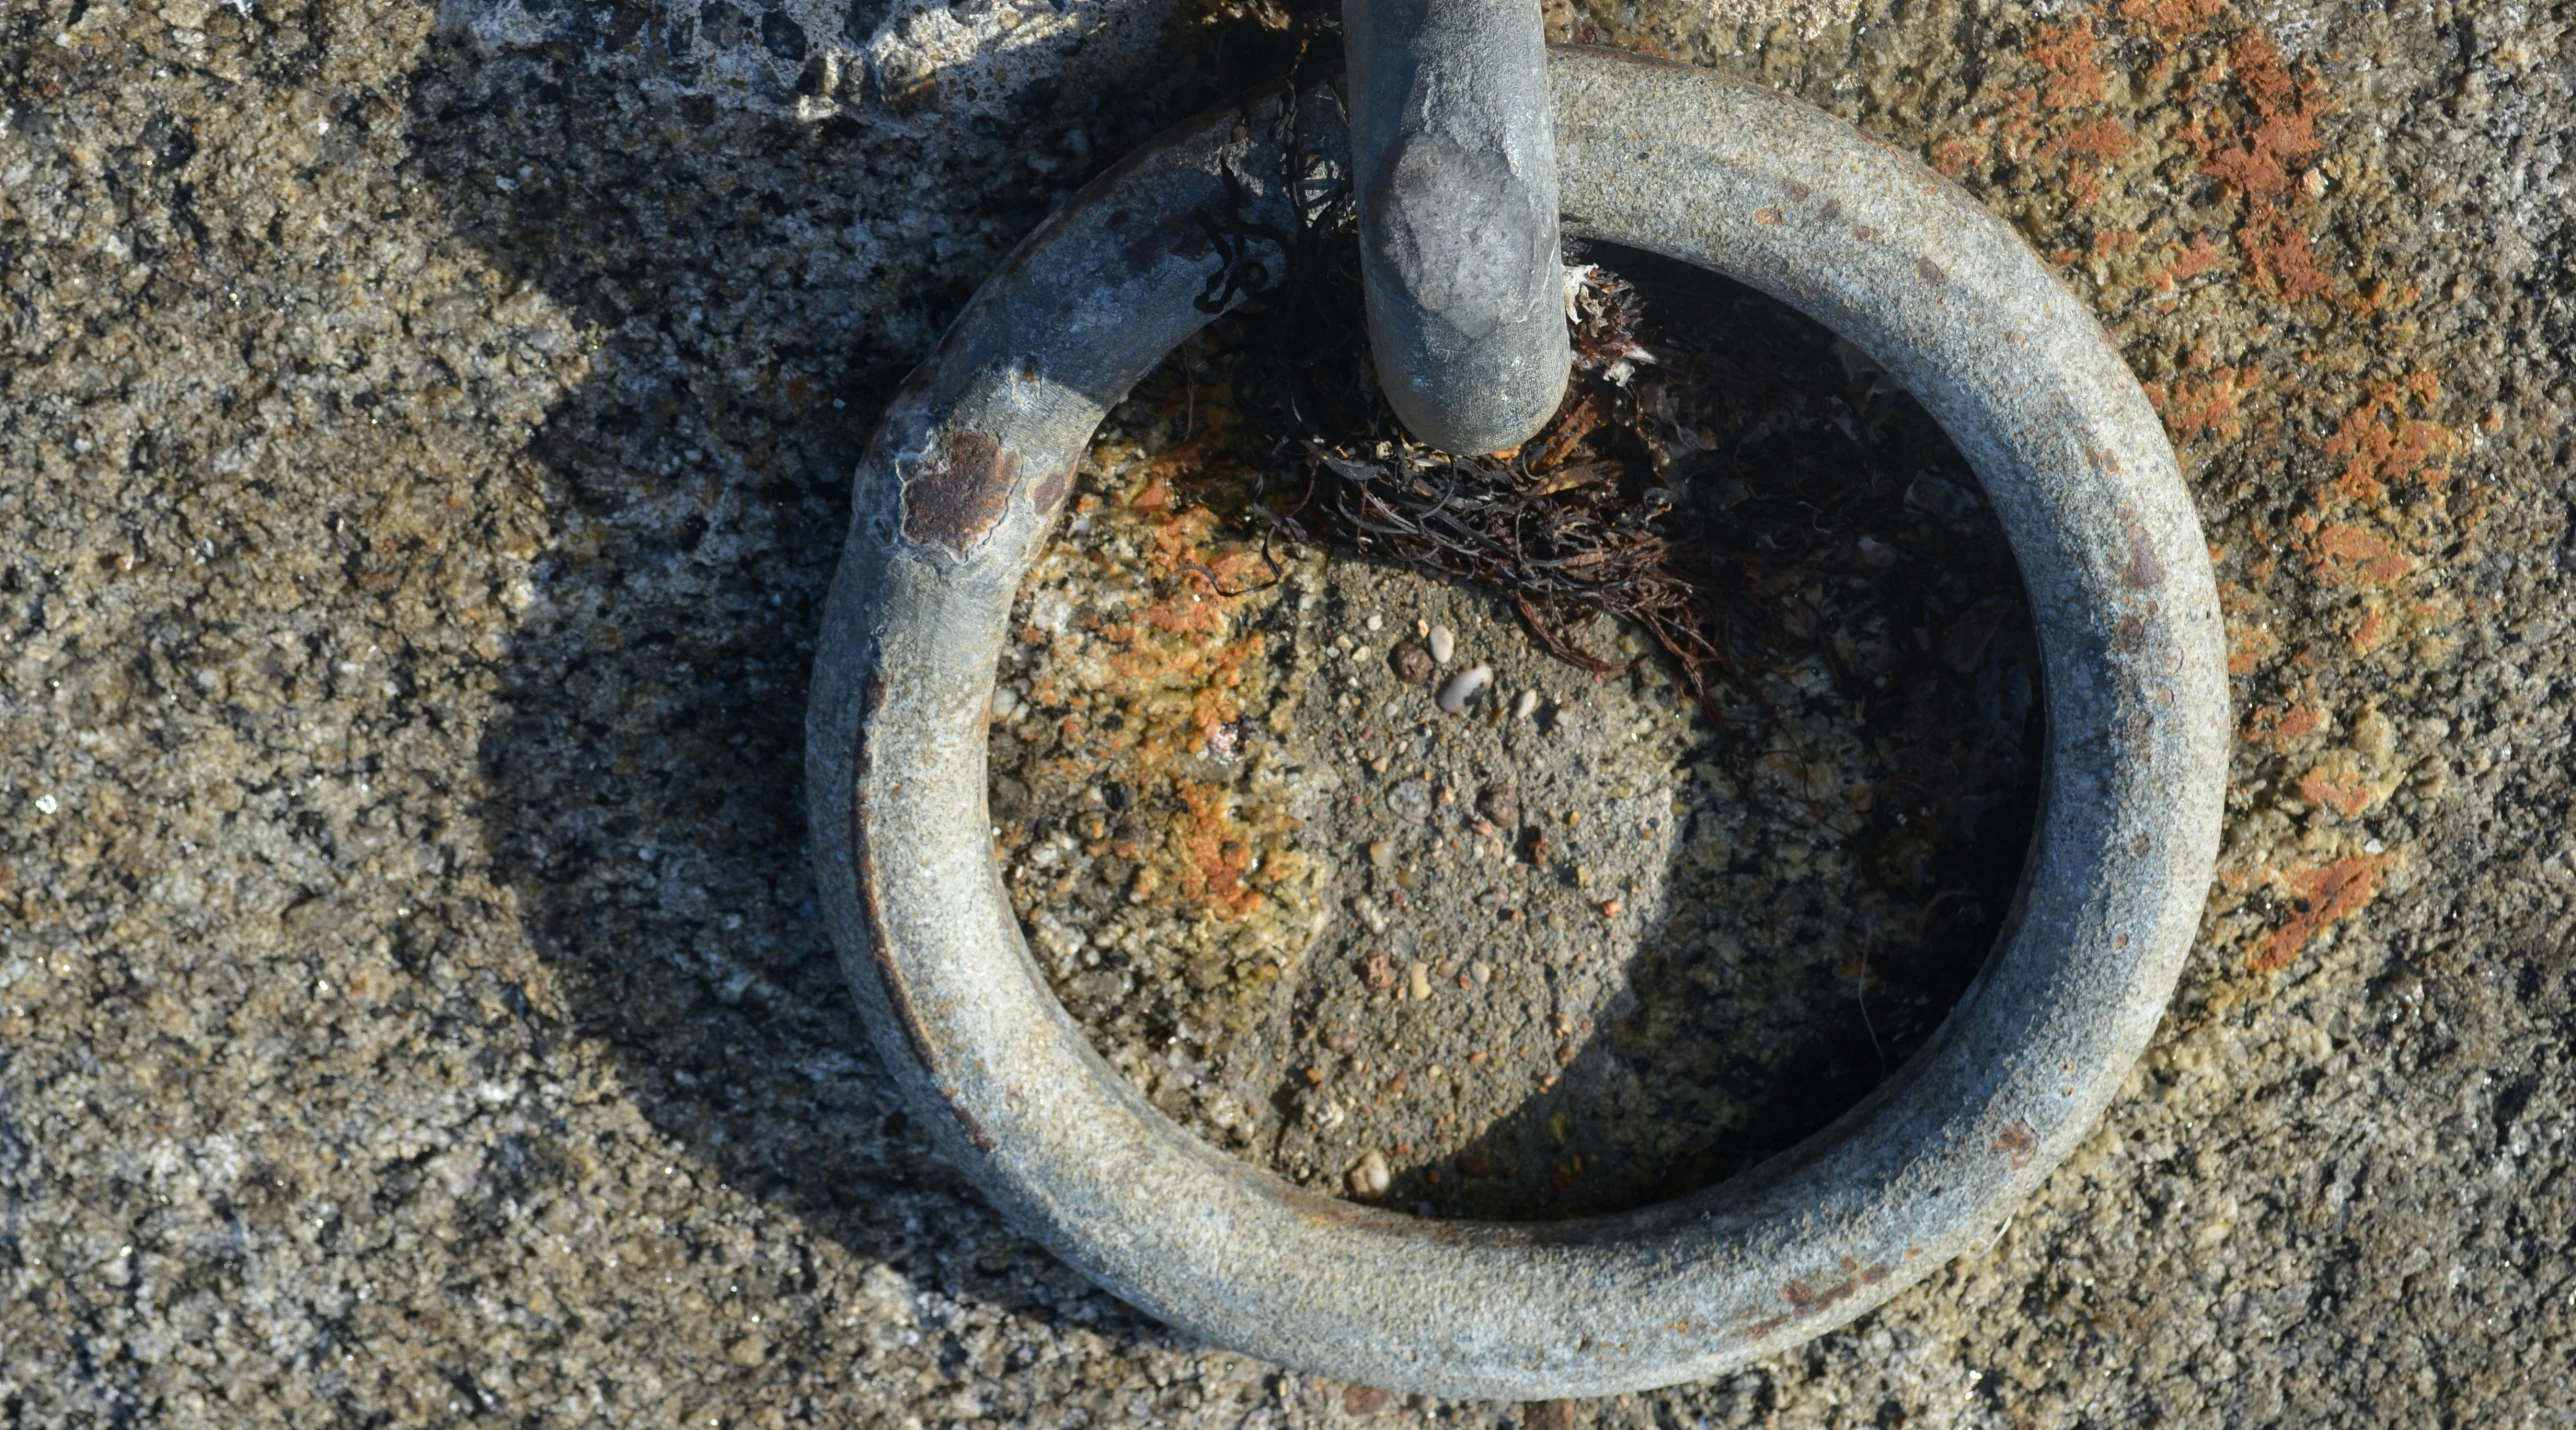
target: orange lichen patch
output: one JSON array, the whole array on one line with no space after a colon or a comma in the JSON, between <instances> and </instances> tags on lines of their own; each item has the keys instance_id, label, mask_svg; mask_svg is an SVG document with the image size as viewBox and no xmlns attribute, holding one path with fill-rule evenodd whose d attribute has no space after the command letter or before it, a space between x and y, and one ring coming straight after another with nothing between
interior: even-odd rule
<instances>
[{"instance_id":1,"label":"orange lichen patch","mask_svg":"<svg viewBox=\"0 0 2576 1430\"><path fill-rule=\"evenodd\" d=\"M1184 901L1233 919L1247 916L1261 906L1262 895L1246 883L1253 859L1253 833L1233 817L1233 800L1228 789L1213 784L1183 781L1173 788L1184 809L1170 827L1168 842L1177 870L1177 892Z\"/></svg>"},{"instance_id":2,"label":"orange lichen patch","mask_svg":"<svg viewBox=\"0 0 2576 1430\"><path fill-rule=\"evenodd\" d=\"M2337 584L2383 586L2396 582L2414 569L2414 561L2388 538L2354 523L2333 523L2317 531L2310 542L2314 570L2321 576Z\"/></svg>"},{"instance_id":3,"label":"orange lichen patch","mask_svg":"<svg viewBox=\"0 0 2576 1430\"><path fill-rule=\"evenodd\" d=\"M2342 418L2333 434L2322 445L2326 454L2344 464L2334 484L2339 495L2357 504L2372 505L2384 500L2389 485L2399 483L2430 485L2448 477L2448 461L2459 443L2450 428L2408 414L2408 398L2427 406L2439 395L2438 376L2420 371L2399 382L2372 383L2364 400Z\"/></svg>"},{"instance_id":4,"label":"orange lichen patch","mask_svg":"<svg viewBox=\"0 0 2576 1430\"><path fill-rule=\"evenodd\" d=\"M2142 27L2156 40L2169 44L2207 29L2224 7L2226 0L2122 0L2118 10L2122 19Z\"/></svg>"},{"instance_id":5,"label":"orange lichen patch","mask_svg":"<svg viewBox=\"0 0 2576 1430\"><path fill-rule=\"evenodd\" d=\"M2362 607L2362 613L2351 634L2351 643L2357 654L2367 655L2383 644L2389 632L2386 609L2378 600L2366 600Z\"/></svg>"},{"instance_id":6,"label":"orange lichen patch","mask_svg":"<svg viewBox=\"0 0 2576 1430\"><path fill-rule=\"evenodd\" d=\"M2254 672L2279 648L2278 642L2268 631L2254 626L2230 622L2227 629L2228 639L2227 667L2232 675L2245 675Z\"/></svg>"},{"instance_id":7,"label":"orange lichen patch","mask_svg":"<svg viewBox=\"0 0 2576 1430\"><path fill-rule=\"evenodd\" d=\"M2329 722L2329 714L2322 704L2310 699L2301 702L2257 707L2249 714L2239 736L2244 743L2281 751L2324 730Z\"/></svg>"},{"instance_id":8,"label":"orange lichen patch","mask_svg":"<svg viewBox=\"0 0 2576 1430\"><path fill-rule=\"evenodd\" d=\"M2170 383L2144 383L2145 393L2163 419L2170 438L2177 448L2186 448L2208 436L2231 442L2243 435L2242 403L2254 384L2255 374L2249 369L2219 367L2204 375L2185 375Z\"/></svg>"},{"instance_id":9,"label":"orange lichen patch","mask_svg":"<svg viewBox=\"0 0 2576 1430\"><path fill-rule=\"evenodd\" d=\"M2302 179L2306 169L2324 151L2314 125L2327 106L2322 86L2313 78L2294 76L2276 44L2257 28L2239 31L2228 45L2228 71L2249 112L2240 118L2213 111L2182 125L2176 136L2194 149L2203 170L2233 194L2259 204L2294 202L2308 197Z\"/></svg>"},{"instance_id":10,"label":"orange lichen patch","mask_svg":"<svg viewBox=\"0 0 2576 1430\"><path fill-rule=\"evenodd\" d=\"M1047 721L1044 749L1019 756L1032 797L1060 806L1090 803L1099 813L1078 823L1083 853L1133 866L1116 874L1127 903L1234 922L1252 919L1304 878L1307 866L1291 849L1296 821L1267 789L1259 760L1241 759L1247 702L1266 699L1269 642L1255 626L1269 608L1269 569L1257 547L1223 537L1224 521L1196 497L1221 462L1206 445L1224 432L1230 413L1200 389L1196 440L1146 452L1105 446L1095 453L1095 492L1082 494L1075 508L1092 519L1086 546L1052 545L1034 582L1046 587L1086 568L1099 573L1076 609L1059 608L1052 627L1024 626L1020 645L1043 652L1024 685L1030 705L1068 712ZM1006 845L1034 838L1030 826L1006 825ZM1025 897L1053 897L1035 873ZM1271 920L1252 925L1256 945L1267 943ZM1100 809L1103 788L1119 791L1119 802Z\"/></svg>"},{"instance_id":11,"label":"orange lichen patch","mask_svg":"<svg viewBox=\"0 0 2576 1430\"><path fill-rule=\"evenodd\" d=\"M2374 898L2391 859L2386 855L2355 855L2291 873L2285 881L2292 901L2292 915L2263 939L2248 965L2257 972L2273 972L2288 967L2320 933L2358 912Z\"/></svg>"},{"instance_id":12,"label":"orange lichen patch","mask_svg":"<svg viewBox=\"0 0 2576 1430\"><path fill-rule=\"evenodd\" d=\"M2262 616L2268 605L2248 588L2233 581L2221 581L2218 594L2228 642L2228 668L2232 674L2243 675L2253 671L2278 648L2278 643L2266 628Z\"/></svg>"},{"instance_id":13,"label":"orange lichen patch","mask_svg":"<svg viewBox=\"0 0 2576 1430\"><path fill-rule=\"evenodd\" d=\"M2201 234L2194 236L2188 244L2179 248L2173 261L2162 270L2175 283L2197 277L2216 269L2225 261L2224 251L2210 235Z\"/></svg>"},{"instance_id":14,"label":"orange lichen patch","mask_svg":"<svg viewBox=\"0 0 2576 1430\"><path fill-rule=\"evenodd\" d=\"M2099 163L2112 163L2126 156L2137 144L2137 137L2128 125L2111 116L2104 116L2079 125L2049 145L2050 154L2087 158Z\"/></svg>"},{"instance_id":15,"label":"orange lichen patch","mask_svg":"<svg viewBox=\"0 0 2576 1430\"><path fill-rule=\"evenodd\" d=\"M2337 752L2334 756L2305 772L2294 785L2298 796L2309 803L2326 807L2346 819L2357 818L2380 800L2381 795L2348 752Z\"/></svg>"},{"instance_id":16,"label":"orange lichen patch","mask_svg":"<svg viewBox=\"0 0 2576 1430\"><path fill-rule=\"evenodd\" d=\"M2090 16L2081 16L2069 22L2041 24L2034 29L2028 56L2039 64L2046 76L2039 94L2041 102L2051 110L2066 110L2104 100L2106 75L2100 60L2099 39Z\"/></svg>"},{"instance_id":17,"label":"orange lichen patch","mask_svg":"<svg viewBox=\"0 0 2576 1430\"><path fill-rule=\"evenodd\" d=\"M2260 290L2294 302L2325 295L2334 287L2333 275L2317 262L2312 238L2280 213L2263 213L2236 231L2235 239Z\"/></svg>"},{"instance_id":18,"label":"orange lichen patch","mask_svg":"<svg viewBox=\"0 0 2576 1430\"><path fill-rule=\"evenodd\" d=\"M2167 243L2158 252L2170 256L2169 261L2141 270L2139 285L2147 291L2167 296L2177 293L2183 283L2221 268L2227 262L2227 250L2206 234L2195 236L2187 245Z\"/></svg>"}]
</instances>

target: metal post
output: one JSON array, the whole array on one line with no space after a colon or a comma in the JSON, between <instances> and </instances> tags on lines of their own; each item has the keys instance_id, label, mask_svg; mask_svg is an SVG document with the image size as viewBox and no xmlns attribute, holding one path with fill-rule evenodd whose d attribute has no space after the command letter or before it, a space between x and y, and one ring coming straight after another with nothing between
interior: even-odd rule
<instances>
[{"instance_id":1,"label":"metal post","mask_svg":"<svg viewBox=\"0 0 2576 1430\"><path fill-rule=\"evenodd\" d=\"M1514 447L1537 433L1562 398L1571 359L1563 311L1557 180L1541 13L1535 0L1343 0L1354 165L1371 349L1382 388L1399 419L1420 440L1453 453L1486 453Z\"/></svg>"}]
</instances>

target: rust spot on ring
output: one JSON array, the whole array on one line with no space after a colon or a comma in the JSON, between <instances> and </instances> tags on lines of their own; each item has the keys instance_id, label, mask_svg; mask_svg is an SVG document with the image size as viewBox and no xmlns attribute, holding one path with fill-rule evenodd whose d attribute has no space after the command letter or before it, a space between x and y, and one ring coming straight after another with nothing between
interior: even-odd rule
<instances>
[{"instance_id":1,"label":"rust spot on ring","mask_svg":"<svg viewBox=\"0 0 2576 1430\"><path fill-rule=\"evenodd\" d=\"M1801 1282L1792 1282L1783 1288L1783 1296L1800 1316L1811 1315L1852 1296L1860 1284L1857 1277L1848 1277L1825 1288L1812 1288Z\"/></svg>"},{"instance_id":2,"label":"rust spot on ring","mask_svg":"<svg viewBox=\"0 0 2576 1430\"><path fill-rule=\"evenodd\" d=\"M1018 476L1019 455L984 432L970 430L949 430L940 435L931 451L918 460L903 482L903 534L913 542L937 546L963 558L999 521Z\"/></svg>"},{"instance_id":3,"label":"rust spot on ring","mask_svg":"<svg viewBox=\"0 0 2576 1430\"><path fill-rule=\"evenodd\" d=\"M2127 525L2126 533L2129 546L2129 559L2122 573L2123 582L2133 589L2149 589L2160 585L2165 578L2164 570L2156 557L2146 529L2133 519Z\"/></svg>"},{"instance_id":4,"label":"rust spot on ring","mask_svg":"<svg viewBox=\"0 0 2576 1430\"><path fill-rule=\"evenodd\" d=\"M2027 1166L2035 1154L2038 1145L2036 1137L2026 1120L2017 1119L1998 1135L1990 1150L2011 1155L2011 1167L2017 1170Z\"/></svg>"},{"instance_id":5,"label":"rust spot on ring","mask_svg":"<svg viewBox=\"0 0 2576 1430\"><path fill-rule=\"evenodd\" d=\"M1068 464L1045 478L1034 491L1033 498L1035 508L1041 520L1050 520L1059 513L1070 491L1074 475L1073 465Z\"/></svg>"}]
</instances>

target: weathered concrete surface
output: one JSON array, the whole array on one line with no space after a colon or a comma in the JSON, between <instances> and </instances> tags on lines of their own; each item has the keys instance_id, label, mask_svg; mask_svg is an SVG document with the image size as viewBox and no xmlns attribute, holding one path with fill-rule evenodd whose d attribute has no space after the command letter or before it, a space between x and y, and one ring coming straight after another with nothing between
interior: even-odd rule
<instances>
[{"instance_id":1,"label":"weathered concrete surface","mask_svg":"<svg viewBox=\"0 0 2576 1430\"><path fill-rule=\"evenodd\" d=\"M453 6L446 39L425 7L17 4L0 21L0 444L0 880L0 1401L27 1424L658 1423L1502 1421L1510 1408L1392 1402L1174 1343L1007 1234L933 1157L879 1089L807 901L794 772L810 629L866 425L948 312L1057 195L1233 76L1276 65L1222 16L1151 5L707 8L674 48L661 10ZM1930 157L2056 255L2160 397L2218 552L2244 720L2221 886L2184 992L2129 1096L2007 1233L1851 1330L1714 1385L1567 1409L1559 1422L1799 1425L2544 1421L2569 1412L2571 914L2568 624L2571 310L2568 6L2109 4L1864 6L1853 26L1762 34L1676 7L1554 13L1557 29L1751 72ZM1328 737L1470 800L1484 741L1566 739L1534 782L1619 811L1592 876L1647 888L1673 825L1651 796L1694 739L1653 674L1605 692L1515 646L1488 603L1313 564L1317 637L1289 667L1382 680L1386 623L1439 620L1569 722L1419 747L1345 726ZM1172 986L1068 955L1112 1055L1193 1118L1188 1072L1229 1050L1117 995L1227 1008L1228 972ZM1589 1041L1582 1020L1625 1007L1621 936L1608 925L1546 1029L1646 1123L1674 1004L1644 978L1643 1032ZM1389 1141L1507 1109L1498 1096L1381 1109ZM1133 578L1073 551L1032 597L1079 597ZM1528 957L1545 923L1601 917L1593 890L1532 891ZM1342 976L1321 1007L1440 1009ZM1172 671L1164 702L1192 712L1224 672ZM1750 948L1740 987L1810 996ZM1276 1152L1341 1177L1319 1131ZM1300 848L1293 800L1253 836ZM1798 866L1836 880L1845 855L1820 840ZM1760 1096L1690 1105L1757 1122ZM1753 857L1715 873L1764 898Z\"/></svg>"}]
</instances>

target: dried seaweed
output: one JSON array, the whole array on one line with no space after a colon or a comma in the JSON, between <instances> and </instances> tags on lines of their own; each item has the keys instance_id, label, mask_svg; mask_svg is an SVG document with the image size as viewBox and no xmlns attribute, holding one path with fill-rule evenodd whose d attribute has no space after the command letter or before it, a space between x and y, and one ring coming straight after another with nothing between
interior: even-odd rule
<instances>
[{"instance_id":1,"label":"dried seaweed","mask_svg":"<svg viewBox=\"0 0 2576 1430\"><path fill-rule=\"evenodd\" d=\"M1927 590L1923 615L1951 622L1960 608L2019 607L2017 584L1969 479L1928 417L1867 357L1767 298L1703 270L1604 245L1567 268L1567 311L1576 362L1565 400L1541 433L1512 453L1459 456L1418 445L1405 434L1375 385L1368 360L1353 202L1332 163L1300 145L1293 110L1278 131L1300 211L1293 234L1247 223L1241 202L1202 221L1231 261L1209 288L1210 307L1269 285L1218 328L1215 342L1243 417L1236 452L1255 480L1252 514L1276 532L1500 593L1543 649L1600 677L1634 664L1601 654L1590 634L1601 616L1632 623L1675 661L1709 718L1738 725L1763 696L1763 676L1805 655L1823 654L1850 700L1879 699L1890 673L1852 671L1808 597L1816 579L1914 582L1896 568L1955 563L1959 589ZM1331 68L1339 43L1329 9L1301 3L1280 20L1297 36L1297 76L1310 80ZM1907 659L1938 664L1937 639Z\"/></svg>"}]
</instances>

